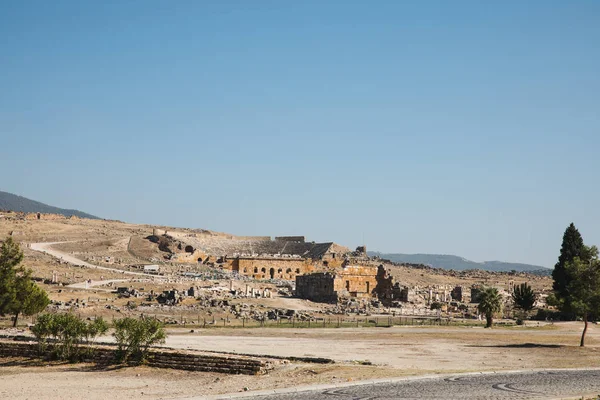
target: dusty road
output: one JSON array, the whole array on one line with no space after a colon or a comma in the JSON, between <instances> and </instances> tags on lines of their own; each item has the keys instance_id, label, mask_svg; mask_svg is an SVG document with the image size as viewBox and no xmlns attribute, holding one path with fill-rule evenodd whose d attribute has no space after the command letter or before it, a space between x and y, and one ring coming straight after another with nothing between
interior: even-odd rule
<instances>
[{"instance_id":1,"label":"dusty road","mask_svg":"<svg viewBox=\"0 0 600 400\"><path fill-rule=\"evenodd\" d=\"M30 247L32 250L44 253L60 259L70 263L74 265L120 273L128 275L156 277L153 275L143 273L119 270L119 269L100 266L88 263L73 256L68 253L57 250L51 247L54 245L62 243L63 242L50 242L46 243L31 243Z\"/></svg>"}]
</instances>

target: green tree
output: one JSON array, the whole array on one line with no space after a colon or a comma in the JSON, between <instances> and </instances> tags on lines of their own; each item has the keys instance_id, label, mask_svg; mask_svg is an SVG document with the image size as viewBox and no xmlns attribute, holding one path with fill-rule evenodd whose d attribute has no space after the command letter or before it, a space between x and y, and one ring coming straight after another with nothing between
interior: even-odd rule
<instances>
[{"instance_id":1,"label":"green tree","mask_svg":"<svg viewBox=\"0 0 600 400\"><path fill-rule=\"evenodd\" d=\"M17 266L23 261L23 254L18 244L13 241L12 237L9 236L2 244L0 251L0 315L4 315L11 312L11 307L15 300L16 294L16 289L14 283L17 272Z\"/></svg>"},{"instance_id":2,"label":"green tree","mask_svg":"<svg viewBox=\"0 0 600 400\"><path fill-rule=\"evenodd\" d=\"M13 326L17 326L19 314L32 315L44 310L49 303L47 293L35 284L31 278L31 271L19 266L23 259L23 253L18 244L13 241L12 237L8 237L2 244L0 251L0 315L14 314L14 319Z\"/></svg>"},{"instance_id":3,"label":"green tree","mask_svg":"<svg viewBox=\"0 0 600 400\"><path fill-rule=\"evenodd\" d=\"M18 318L20 314L27 316L39 313L45 309L50 302L46 291L39 287L31 278L31 271L27 270L23 270L14 280L15 294L14 299L9 308L11 312L14 316L13 327L17 327Z\"/></svg>"},{"instance_id":4,"label":"green tree","mask_svg":"<svg viewBox=\"0 0 600 400\"><path fill-rule=\"evenodd\" d=\"M493 320L494 314L500 312L502 308L502 300L500 294L496 288L489 287L483 289L479 296L479 301L478 308L479 312L485 315L486 319L486 328L491 328L493 324Z\"/></svg>"},{"instance_id":5,"label":"green tree","mask_svg":"<svg viewBox=\"0 0 600 400\"><path fill-rule=\"evenodd\" d=\"M113 325L115 330L113 334L117 343L120 357L123 362L133 359L134 363L141 363L145 361L148 353L149 347L156 344L164 343L166 336L163 324L156 319L148 318L144 318L138 319L126 317L121 319L115 320Z\"/></svg>"},{"instance_id":6,"label":"green tree","mask_svg":"<svg viewBox=\"0 0 600 400\"><path fill-rule=\"evenodd\" d=\"M531 286L528 285L528 283L522 283L521 285L515 286L513 290L512 297L514 304L515 308L521 309L526 313L531 310L532 310L536 301L537 297Z\"/></svg>"},{"instance_id":7,"label":"green tree","mask_svg":"<svg viewBox=\"0 0 600 400\"><path fill-rule=\"evenodd\" d=\"M582 319L584 323L584 327L580 341L581 348L585 345L585 337L588 327L588 321L590 316L597 317L600 313L600 262L598 259L598 252L596 248L592 247L590 252L591 256L589 260L583 260L577 257L571 262L567 263L566 268L568 274L572 278L568 287L568 298L566 299L569 306L569 310Z\"/></svg>"},{"instance_id":8,"label":"green tree","mask_svg":"<svg viewBox=\"0 0 600 400\"><path fill-rule=\"evenodd\" d=\"M553 289L556 299L559 303L568 303L568 296L569 298L568 288L572 278L567 270L567 264L571 262L576 258L582 258L582 254L584 250L584 243L581 235L573 223L571 223L566 229L564 233L560 253L560 255L552 273L553 281ZM569 304L564 304L567 309Z\"/></svg>"}]
</instances>

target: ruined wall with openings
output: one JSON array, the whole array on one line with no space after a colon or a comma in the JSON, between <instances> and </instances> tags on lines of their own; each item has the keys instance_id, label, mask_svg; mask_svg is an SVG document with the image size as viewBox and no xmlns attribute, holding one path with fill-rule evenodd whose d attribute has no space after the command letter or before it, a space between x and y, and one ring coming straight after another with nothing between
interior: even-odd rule
<instances>
[{"instance_id":1,"label":"ruined wall with openings","mask_svg":"<svg viewBox=\"0 0 600 400\"><path fill-rule=\"evenodd\" d=\"M204 252L196 249L191 252L175 253L170 256L170 261L178 263L189 264L194 264L208 260L208 255Z\"/></svg>"},{"instance_id":2,"label":"ruined wall with openings","mask_svg":"<svg viewBox=\"0 0 600 400\"><path fill-rule=\"evenodd\" d=\"M333 272L319 272L296 277L296 294L298 297L320 302L333 302L343 297L367 298L372 297L377 285L377 266L361 266L353 265L337 269Z\"/></svg>"},{"instance_id":3,"label":"ruined wall with openings","mask_svg":"<svg viewBox=\"0 0 600 400\"><path fill-rule=\"evenodd\" d=\"M284 258L250 257L245 258L239 257L231 261L231 266L232 270L237 272L241 275L252 277L256 279L273 279L294 280L299 275L310 273L315 271L315 266L310 262L304 259Z\"/></svg>"},{"instance_id":4,"label":"ruined wall with openings","mask_svg":"<svg viewBox=\"0 0 600 400\"><path fill-rule=\"evenodd\" d=\"M368 266L348 265L335 272L334 290L340 295L354 297L371 297L374 290L377 284L377 266Z\"/></svg>"}]
</instances>

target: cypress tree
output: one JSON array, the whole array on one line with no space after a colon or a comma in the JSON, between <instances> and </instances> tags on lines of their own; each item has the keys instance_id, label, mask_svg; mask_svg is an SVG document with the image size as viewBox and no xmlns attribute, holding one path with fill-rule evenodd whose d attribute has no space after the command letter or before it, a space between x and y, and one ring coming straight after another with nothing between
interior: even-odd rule
<instances>
[{"instance_id":1,"label":"cypress tree","mask_svg":"<svg viewBox=\"0 0 600 400\"><path fill-rule=\"evenodd\" d=\"M558 300L563 301L567 300L568 296L568 287L572 279L566 267L567 264L572 262L576 258L582 258L584 251L584 243L581 235L573 223L571 223L565 231L558 261L552 273L553 281L553 289Z\"/></svg>"}]
</instances>

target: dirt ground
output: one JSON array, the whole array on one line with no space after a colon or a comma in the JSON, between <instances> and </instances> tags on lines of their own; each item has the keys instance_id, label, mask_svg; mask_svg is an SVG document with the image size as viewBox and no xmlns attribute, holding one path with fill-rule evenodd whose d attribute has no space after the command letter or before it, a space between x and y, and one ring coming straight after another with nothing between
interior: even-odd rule
<instances>
[{"instance_id":1,"label":"dirt ground","mask_svg":"<svg viewBox=\"0 0 600 400\"><path fill-rule=\"evenodd\" d=\"M340 363L349 363L357 361L367 361L383 368L392 368L400 370L452 372L458 371L509 370L528 368L560 368L600 366L600 327L591 324L586 339L587 348L578 348L583 323L564 323L553 325L486 329L475 327L435 327L431 328L417 327L316 329L215 329L192 333L172 332L166 343L168 347L233 352L244 354L287 356L301 357L306 356L331 358Z\"/></svg>"},{"instance_id":2,"label":"dirt ground","mask_svg":"<svg viewBox=\"0 0 600 400\"><path fill-rule=\"evenodd\" d=\"M0 398L23 399L39 398L52 399L104 399L109 391L113 399L174 399L195 395L205 395L310 384L335 383L398 376L480 371L549 368L600 367L600 327L591 324L588 334L586 348L578 347L582 323L562 323L553 325L486 329L463 327L420 327L309 329L214 329L191 333L182 329L172 330L165 346L230 352L287 356L312 356L333 358L337 363L325 365L281 362L268 374L260 376L242 376L154 369L146 367L98 370L89 365L49 365L28 361L0 359Z\"/></svg>"}]
</instances>

